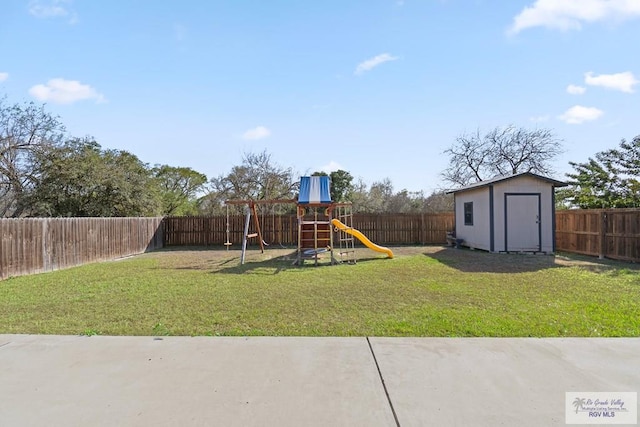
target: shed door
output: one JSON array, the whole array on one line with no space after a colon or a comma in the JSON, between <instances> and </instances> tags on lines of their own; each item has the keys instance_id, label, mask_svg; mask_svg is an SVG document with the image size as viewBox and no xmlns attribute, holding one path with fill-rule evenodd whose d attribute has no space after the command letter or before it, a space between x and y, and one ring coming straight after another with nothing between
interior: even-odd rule
<instances>
[{"instance_id":1,"label":"shed door","mask_svg":"<svg viewBox=\"0 0 640 427\"><path fill-rule=\"evenodd\" d=\"M506 208L505 217L506 221L505 240L505 246L507 251L527 252L539 252L541 249L540 194L506 194Z\"/></svg>"}]
</instances>

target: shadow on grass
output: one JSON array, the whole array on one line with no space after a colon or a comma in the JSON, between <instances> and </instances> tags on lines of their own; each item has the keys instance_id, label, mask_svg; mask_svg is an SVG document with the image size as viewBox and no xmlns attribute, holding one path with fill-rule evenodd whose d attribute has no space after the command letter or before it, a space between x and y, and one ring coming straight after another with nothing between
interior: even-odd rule
<instances>
[{"instance_id":1,"label":"shadow on grass","mask_svg":"<svg viewBox=\"0 0 640 427\"><path fill-rule=\"evenodd\" d=\"M254 248L248 248L245 257L245 263L241 265L241 250L228 251L224 248L208 247L170 247L156 252L164 257L161 268L169 270L180 270L203 271L212 274L246 274L273 275L288 270L301 270L305 268L321 268L331 265L329 253L321 253L318 258L317 266L313 257L305 257L302 266L295 265L298 250L290 248L266 248L264 252Z\"/></svg>"},{"instance_id":2,"label":"shadow on grass","mask_svg":"<svg viewBox=\"0 0 640 427\"><path fill-rule=\"evenodd\" d=\"M621 271L634 270L640 270L640 266L613 260L601 260L596 258L572 254L558 254L554 255L536 254L516 254L494 253L478 250L472 250L464 248L458 249L449 247L445 247L440 250L423 254L459 271L466 272L513 273L534 272L554 268L578 267L592 272L614 274Z\"/></svg>"},{"instance_id":3,"label":"shadow on grass","mask_svg":"<svg viewBox=\"0 0 640 427\"><path fill-rule=\"evenodd\" d=\"M297 251L295 251L279 256L263 260L256 259L246 260L244 265L240 264L240 258L220 263L218 268L211 272L213 274L244 274L273 275L278 274L284 271L302 271L309 268L318 269L330 267L334 267L341 264L347 265L349 263L338 261L338 264L331 264L330 254L326 253L320 256L316 265L314 257L304 257L302 265L296 264L297 256ZM371 261L376 261L381 258L358 258L356 263L365 263Z\"/></svg>"},{"instance_id":4,"label":"shadow on grass","mask_svg":"<svg viewBox=\"0 0 640 427\"><path fill-rule=\"evenodd\" d=\"M305 268L321 268L331 266L330 257L328 253L319 255L317 265L313 257L305 257L301 266L296 264L298 251L294 250L278 256L270 256L268 249L264 254L258 254L252 253L247 255L244 265L240 263L240 257L239 257L219 263L213 274L244 274L275 275L287 270L300 271Z\"/></svg>"},{"instance_id":5,"label":"shadow on grass","mask_svg":"<svg viewBox=\"0 0 640 427\"><path fill-rule=\"evenodd\" d=\"M507 254L491 253L483 251L475 250L451 248L445 248L439 251L431 253L425 253L424 255L434 259L450 267L463 272L510 273L534 272L552 268L562 267L556 263L555 257L551 255L515 254Z\"/></svg>"},{"instance_id":6,"label":"shadow on grass","mask_svg":"<svg viewBox=\"0 0 640 427\"><path fill-rule=\"evenodd\" d=\"M299 268L299 267L292 265L296 258L296 251L267 259L255 259L255 256L251 256L249 260L245 258L245 263L241 265L241 258L239 257L219 263L217 268L210 273L215 274L248 274L273 275L281 273L282 271Z\"/></svg>"}]
</instances>

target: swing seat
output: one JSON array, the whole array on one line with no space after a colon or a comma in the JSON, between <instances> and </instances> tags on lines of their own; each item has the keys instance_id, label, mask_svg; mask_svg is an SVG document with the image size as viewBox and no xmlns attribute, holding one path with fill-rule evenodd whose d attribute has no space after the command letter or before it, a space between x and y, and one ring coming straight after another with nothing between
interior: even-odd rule
<instances>
[{"instance_id":1,"label":"swing seat","mask_svg":"<svg viewBox=\"0 0 640 427\"><path fill-rule=\"evenodd\" d=\"M230 246L233 244L230 242L225 242L224 245L226 246Z\"/></svg>"},{"instance_id":2,"label":"swing seat","mask_svg":"<svg viewBox=\"0 0 640 427\"><path fill-rule=\"evenodd\" d=\"M312 248L303 251L303 255L308 256L310 256L323 253L328 252L328 248L320 248L314 249L316 248Z\"/></svg>"},{"instance_id":3,"label":"swing seat","mask_svg":"<svg viewBox=\"0 0 640 427\"><path fill-rule=\"evenodd\" d=\"M252 234L248 234L247 237L248 238L253 238L258 236L258 233L250 233Z\"/></svg>"}]
</instances>

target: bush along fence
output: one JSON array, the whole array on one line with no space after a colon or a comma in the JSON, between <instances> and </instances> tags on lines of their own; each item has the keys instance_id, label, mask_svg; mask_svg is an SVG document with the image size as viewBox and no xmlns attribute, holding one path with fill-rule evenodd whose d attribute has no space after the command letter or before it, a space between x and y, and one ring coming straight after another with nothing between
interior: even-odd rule
<instances>
[{"instance_id":1,"label":"bush along fence","mask_svg":"<svg viewBox=\"0 0 640 427\"><path fill-rule=\"evenodd\" d=\"M44 272L100 261L110 260L141 253L163 247L164 241L162 234L162 218L50 218L0 219L0 279L14 276Z\"/></svg>"}]
</instances>

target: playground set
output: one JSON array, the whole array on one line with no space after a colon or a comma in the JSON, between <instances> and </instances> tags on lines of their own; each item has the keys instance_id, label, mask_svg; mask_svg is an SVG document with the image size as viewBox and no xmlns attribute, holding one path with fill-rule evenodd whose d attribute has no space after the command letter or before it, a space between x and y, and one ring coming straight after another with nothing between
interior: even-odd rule
<instances>
[{"instance_id":1,"label":"playground set","mask_svg":"<svg viewBox=\"0 0 640 427\"><path fill-rule=\"evenodd\" d=\"M331 200L330 191L330 180L328 176L302 176L300 182L299 199L247 200L229 200L224 203L228 205L245 205L245 219L242 245L241 264L244 264L248 240L256 237L262 253L268 244L263 240L257 209L257 205L280 204L296 204L298 235L298 243L294 265L303 265L305 260L313 261L314 265L318 265L319 259L325 254L329 256L331 265L342 263L356 264L355 243L355 238L372 250L387 254L388 258L393 258L393 252L388 248L375 244L359 231L353 228L353 219L352 204L348 202L335 202ZM227 211L227 240L224 244L228 247L232 244L229 240L229 224ZM249 232L252 215L255 231ZM337 248L338 257L334 256Z\"/></svg>"}]
</instances>

